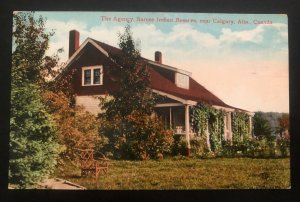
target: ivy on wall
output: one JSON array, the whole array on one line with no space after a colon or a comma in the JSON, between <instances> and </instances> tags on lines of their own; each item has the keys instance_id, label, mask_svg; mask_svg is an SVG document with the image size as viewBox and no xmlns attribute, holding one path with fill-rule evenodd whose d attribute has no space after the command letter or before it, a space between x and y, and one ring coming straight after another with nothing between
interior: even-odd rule
<instances>
[{"instance_id":1,"label":"ivy on wall","mask_svg":"<svg viewBox=\"0 0 300 202\"><path fill-rule=\"evenodd\" d=\"M210 140L212 151L220 151L222 148L222 144L224 141L224 113L226 113L222 110L218 110L213 108L211 108L209 116L209 126Z\"/></svg>"},{"instance_id":2,"label":"ivy on wall","mask_svg":"<svg viewBox=\"0 0 300 202\"><path fill-rule=\"evenodd\" d=\"M222 143L224 140L224 111L220 110L218 110L212 107L202 103L199 103L191 109L191 121L193 130L199 135L201 136L205 136L206 134L207 126L209 131L210 137L209 141L211 146L212 151L219 151L222 147Z\"/></svg>"},{"instance_id":3,"label":"ivy on wall","mask_svg":"<svg viewBox=\"0 0 300 202\"><path fill-rule=\"evenodd\" d=\"M249 125L250 120L249 116L247 114L240 112L232 112L232 128L233 138L233 142L240 142L251 137L250 132L250 123Z\"/></svg>"},{"instance_id":4,"label":"ivy on wall","mask_svg":"<svg viewBox=\"0 0 300 202\"><path fill-rule=\"evenodd\" d=\"M205 137L207 128L209 133L209 141L212 151L220 151L223 145L222 145L225 140L224 135L224 121L225 111L216 109L210 106L203 103L199 103L191 109L191 124L193 129L196 134L200 136ZM235 143L241 142L250 138L251 137L250 130L250 120L249 116L245 113L241 112L231 112L232 136L234 144Z\"/></svg>"}]
</instances>

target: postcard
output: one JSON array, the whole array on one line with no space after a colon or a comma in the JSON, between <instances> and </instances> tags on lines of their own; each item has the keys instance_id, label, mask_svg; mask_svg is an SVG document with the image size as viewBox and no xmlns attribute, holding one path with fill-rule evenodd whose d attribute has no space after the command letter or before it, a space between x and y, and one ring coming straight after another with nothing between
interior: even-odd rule
<instances>
[{"instance_id":1,"label":"postcard","mask_svg":"<svg viewBox=\"0 0 300 202\"><path fill-rule=\"evenodd\" d=\"M49 11L29 12L15 11L13 20L12 95L9 172L9 189L74 189L125 190L240 189L290 189L289 131L288 18L286 14L237 14L203 13L147 12L64 12Z\"/></svg>"}]
</instances>

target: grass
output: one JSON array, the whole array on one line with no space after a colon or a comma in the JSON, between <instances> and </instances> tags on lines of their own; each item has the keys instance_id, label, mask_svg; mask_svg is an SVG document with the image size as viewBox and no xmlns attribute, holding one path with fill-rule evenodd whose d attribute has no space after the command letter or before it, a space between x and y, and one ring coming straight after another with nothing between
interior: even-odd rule
<instances>
[{"instance_id":1,"label":"grass","mask_svg":"<svg viewBox=\"0 0 300 202\"><path fill-rule=\"evenodd\" d=\"M80 177L80 167L69 162L61 170L57 172L56 177L65 179L81 185L89 189L114 190L124 189L129 190L150 189L150 190L173 189L232 189L237 188L246 189L251 188L255 189L276 188L290 188L290 162L289 158L279 159L263 159L241 158L227 158L205 159L179 159L173 158L160 161L151 160L147 161L134 161L112 160L108 175L101 174L97 181L92 177Z\"/></svg>"}]
</instances>

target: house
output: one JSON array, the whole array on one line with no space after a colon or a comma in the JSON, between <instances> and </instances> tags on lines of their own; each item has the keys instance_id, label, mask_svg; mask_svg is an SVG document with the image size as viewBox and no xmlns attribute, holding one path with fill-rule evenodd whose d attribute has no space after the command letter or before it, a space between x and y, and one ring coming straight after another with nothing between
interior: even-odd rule
<instances>
[{"instance_id":1,"label":"house","mask_svg":"<svg viewBox=\"0 0 300 202\"><path fill-rule=\"evenodd\" d=\"M192 132L190 125L190 109L198 103L205 103L217 109L225 111L224 120L224 140L232 140L232 134L231 113L238 111L246 113L249 117L249 134L251 134L252 127L251 119L253 113L233 107L227 104L192 78L192 73L178 68L163 64L162 52L157 51L154 55L155 60L153 61L145 58L141 58L148 68L150 75L150 87L153 92L164 98L161 102L156 105L156 112L161 118L165 125L169 128L174 130L174 133L185 135L188 143L188 148L190 148L190 139ZM56 79L63 79L63 76L70 74L70 72L75 71L72 84L76 95L76 105L82 105L90 112L96 114L100 111L98 97L107 95L116 90L117 70L120 66L113 58L122 51L121 50L99 41L88 38L79 46L79 32L73 29L69 34L69 58L64 67L62 72Z\"/></svg>"}]
</instances>

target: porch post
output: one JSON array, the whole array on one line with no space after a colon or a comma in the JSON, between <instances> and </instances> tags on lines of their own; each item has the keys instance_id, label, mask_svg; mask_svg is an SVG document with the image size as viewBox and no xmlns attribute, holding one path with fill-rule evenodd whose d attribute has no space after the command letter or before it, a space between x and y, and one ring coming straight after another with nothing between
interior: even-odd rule
<instances>
[{"instance_id":1,"label":"porch post","mask_svg":"<svg viewBox=\"0 0 300 202\"><path fill-rule=\"evenodd\" d=\"M172 111L170 106L169 111L169 117L170 115L169 121L170 129L172 129Z\"/></svg>"},{"instance_id":2,"label":"porch post","mask_svg":"<svg viewBox=\"0 0 300 202\"><path fill-rule=\"evenodd\" d=\"M224 122L224 135L223 133L224 137L224 140L227 141L228 140L227 135L227 113L225 112L223 120Z\"/></svg>"},{"instance_id":3,"label":"porch post","mask_svg":"<svg viewBox=\"0 0 300 202\"><path fill-rule=\"evenodd\" d=\"M229 135L229 139L231 142L232 144L232 125L231 112L229 112L228 115L228 125Z\"/></svg>"},{"instance_id":4,"label":"porch post","mask_svg":"<svg viewBox=\"0 0 300 202\"><path fill-rule=\"evenodd\" d=\"M210 137L209 128L209 122L207 119L207 125L205 133L206 131L206 140L207 142L208 150L211 151Z\"/></svg>"},{"instance_id":5,"label":"porch post","mask_svg":"<svg viewBox=\"0 0 300 202\"><path fill-rule=\"evenodd\" d=\"M252 136L252 117L253 116L249 115L249 134L251 138Z\"/></svg>"},{"instance_id":6,"label":"porch post","mask_svg":"<svg viewBox=\"0 0 300 202\"><path fill-rule=\"evenodd\" d=\"M189 105L185 105L185 132L187 144L188 152L188 159L190 156L190 147L191 149L190 142L190 135L189 137L190 129L189 114Z\"/></svg>"}]
</instances>

